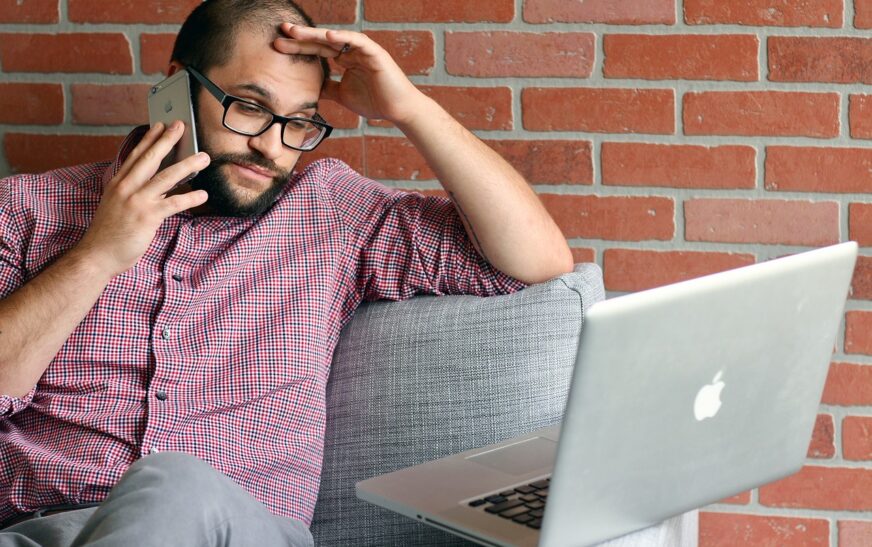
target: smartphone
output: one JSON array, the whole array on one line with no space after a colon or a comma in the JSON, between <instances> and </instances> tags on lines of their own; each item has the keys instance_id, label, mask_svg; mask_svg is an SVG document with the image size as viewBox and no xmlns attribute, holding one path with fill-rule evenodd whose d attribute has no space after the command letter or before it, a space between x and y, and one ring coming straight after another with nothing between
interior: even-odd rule
<instances>
[{"instance_id":1,"label":"smartphone","mask_svg":"<svg viewBox=\"0 0 872 547\"><path fill-rule=\"evenodd\" d=\"M161 169L178 162L198 152L194 113L191 99L190 78L189 73L183 69L150 88L148 98L149 121L152 126L158 122L163 122L167 126L175 120L181 120L184 124L184 134L173 150L161 163Z\"/></svg>"}]
</instances>

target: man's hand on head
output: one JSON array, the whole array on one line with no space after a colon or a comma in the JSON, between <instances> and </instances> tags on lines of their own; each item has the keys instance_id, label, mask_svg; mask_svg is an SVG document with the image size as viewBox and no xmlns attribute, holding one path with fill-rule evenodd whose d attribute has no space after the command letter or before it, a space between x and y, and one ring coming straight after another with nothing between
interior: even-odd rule
<instances>
[{"instance_id":1,"label":"man's hand on head","mask_svg":"<svg viewBox=\"0 0 872 547\"><path fill-rule=\"evenodd\" d=\"M90 226L75 249L97 261L107 272L116 275L130 269L147 250L162 222L168 217L206 202L208 194L202 190L172 195L167 195L180 181L206 167L210 161L209 156L202 152L189 157L158 172L161 162L183 135L184 124L177 121L166 128L159 122L149 129L121 166L117 174L107 184Z\"/></svg>"},{"instance_id":2,"label":"man's hand on head","mask_svg":"<svg viewBox=\"0 0 872 547\"><path fill-rule=\"evenodd\" d=\"M328 80L322 92L324 98L335 101L367 119L384 119L399 125L408 120L418 111L418 104L423 95L412 83L393 59L380 45L364 34L345 30L334 30L283 23L279 29L286 37L277 38L272 44L278 52L293 55L316 55L332 60L345 70L340 81Z\"/></svg>"}]
</instances>

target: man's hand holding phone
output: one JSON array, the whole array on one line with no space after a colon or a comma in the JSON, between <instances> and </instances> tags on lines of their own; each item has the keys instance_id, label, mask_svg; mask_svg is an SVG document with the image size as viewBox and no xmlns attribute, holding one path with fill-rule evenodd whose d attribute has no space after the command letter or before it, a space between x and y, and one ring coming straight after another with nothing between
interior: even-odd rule
<instances>
[{"instance_id":1,"label":"man's hand holding phone","mask_svg":"<svg viewBox=\"0 0 872 547\"><path fill-rule=\"evenodd\" d=\"M106 186L89 228L77 246L78 250L87 254L98 262L104 270L114 276L131 268L146 251L163 221L174 214L202 205L208 198L207 192L200 190L171 195L167 195L179 182L209 165L210 159L204 151L183 159L158 172L162 161L173 149L183 135L184 123L175 120L168 128L159 122L149 129L121 166L118 172Z\"/></svg>"}]
</instances>

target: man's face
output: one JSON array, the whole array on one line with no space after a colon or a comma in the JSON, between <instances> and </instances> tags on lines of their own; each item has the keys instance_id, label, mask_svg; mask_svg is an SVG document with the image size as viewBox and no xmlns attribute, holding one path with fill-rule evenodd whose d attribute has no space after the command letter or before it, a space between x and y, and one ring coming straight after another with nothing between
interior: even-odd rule
<instances>
[{"instance_id":1,"label":"man's face","mask_svg":"<svg viewBox=\"0 0 872 547\"><path fill-rule=\"evenodd\" d=\"M260 214L273 203L274 199L287 183L301 152L286 147L281 143L280 126L276 124L257 137L244 136L231 131L222 125L223 107L207 90L200 88L197 103L197 132L200 149L209 153L212 163L190 182L191 188L209 191L207 206L215 214L229 216L250 216ZM205 75L227 93L257 103L280 115L311 117L315 114L322 81L320 64L300 62L274 50L265 34L254 31L238 33L233 58L225 65L211 68Z\"/></svg>"}]
</instances>

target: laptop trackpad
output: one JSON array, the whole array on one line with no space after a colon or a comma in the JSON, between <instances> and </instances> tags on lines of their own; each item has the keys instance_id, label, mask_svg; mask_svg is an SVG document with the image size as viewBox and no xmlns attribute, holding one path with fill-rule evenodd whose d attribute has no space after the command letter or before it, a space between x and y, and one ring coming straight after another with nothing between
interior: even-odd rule
<instances>
[{"instance_id":1,"label":"laptop trackpad","mask_svg":"<svg viewBox=\"0 0 872 547\"><path fill-rule=\"evenodd\" d=\"M551 440L539 436L534 438L467 457L468 460L511 475L520 475L552 466L554 462L557 443Z\"/></svg>"}]
</instances>

